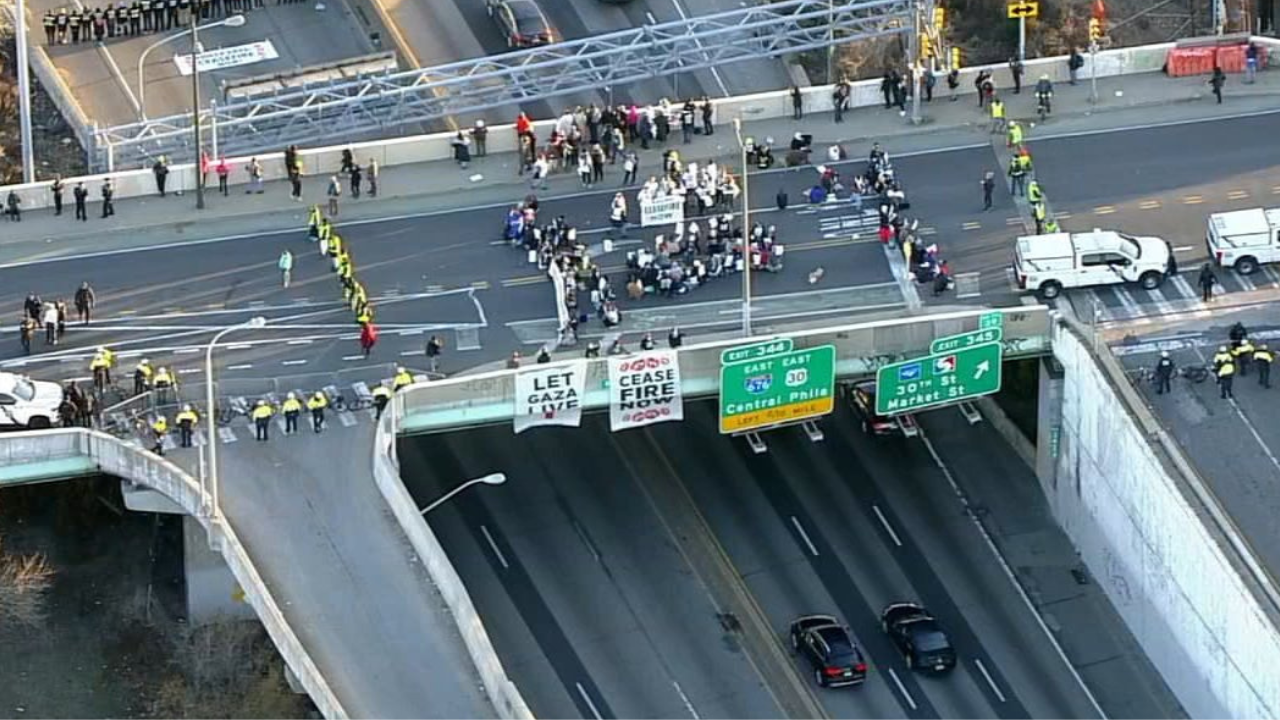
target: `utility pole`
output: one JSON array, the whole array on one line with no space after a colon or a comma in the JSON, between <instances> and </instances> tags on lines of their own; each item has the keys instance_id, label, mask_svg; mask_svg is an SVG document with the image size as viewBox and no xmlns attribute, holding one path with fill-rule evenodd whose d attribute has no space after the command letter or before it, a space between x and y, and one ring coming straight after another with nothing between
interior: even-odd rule
<instances>
[{"instance_id":1,"label":"utility pole","mask_svg":"<svg viewBox=\"0 0 1280 720\"><path fill-rule=\"evenodd\" d=\"M193 167L195 175L196 189L196 209L205 209L204 192L204 174L201 166L203 157L202 150L201 109L198 57L200 53L200 48L198 36L198 24L199 8L194 4L191 18L192 54L191 58L193 85L192 85L194 148L194 156Z\"/></svg>"},{"instance_id":2,"label":"utility pole","mask_svg":"<svg viewBox=\"0 0 1280 720\"><path fill-rule=\"evenodd\" d=\"M1026 19L1024 15L1019 18L1019 30L1018 57L1020 62L1025 62L1026 28Z\"/></svg>"},{"instance_id":3,"label":"utility pole","mask_svg":"<svg viewBox=\"0 0 1280 720\"><path fill-rule=\"evenodd\" d=\"M835 0L828 0L828 14L827 79L827 84L833 84L837 81L835 77L835 54L834 31L834 4Z\"/></svg>"},{"instance_id":4,"label":"utility pole","mask_svg":"<svg viewBox=\"0 0 1280 720\"><path fill-rule=\"evenodd\" d=\"M1089 47L1090 57L1090 81L1091 85L1090 102L1094 104L1098 103L1096 64L1097 53L1099 48L1097 40L1092 40Z\"/></svg>"},{"instance_id":5,"label":"utility pole","mask_svg":"<svg viewBox=\"0 0 1280 720\"><path fill-rule=\"evenodd\" d=\"M30 74L28 56L26 7L25 0L17 0L15 11L17 65L20 123L20 136L23 174L23 183L31 183L35 181L35 169L30 96Z\"/></svg>"}]
</instances>

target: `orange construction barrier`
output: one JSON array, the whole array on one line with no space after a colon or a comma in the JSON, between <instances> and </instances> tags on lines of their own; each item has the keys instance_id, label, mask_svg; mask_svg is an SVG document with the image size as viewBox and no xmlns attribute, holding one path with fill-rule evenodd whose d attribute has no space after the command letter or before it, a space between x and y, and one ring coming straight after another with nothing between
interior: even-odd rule
<instances>
[{"instance_id":1,"label":"orange construction barrier","mask_svg":"<svg viewBox=\"0 0 1280 720\"><path fill-rule=\"evenodd\" d=\"M1172 77L1182 77L1206 74L1210 74L1217 61L1218 48L1178 48L1170 51L1167 57L1167 72Z\"/></svg>"},{"instance_id":2,"label":"orange construction barrier","mask_svg":"<svg viewBox=\"0 0 1280 720\"><path fill-rule=\"evenodd\" d=\"M1245 68L1245 46L1239 45L1227 46L1217 48L1217 54L1216 56L1217 66L1221 68L1224 73L1243 73Z\"/></svg>"}]
</instances>

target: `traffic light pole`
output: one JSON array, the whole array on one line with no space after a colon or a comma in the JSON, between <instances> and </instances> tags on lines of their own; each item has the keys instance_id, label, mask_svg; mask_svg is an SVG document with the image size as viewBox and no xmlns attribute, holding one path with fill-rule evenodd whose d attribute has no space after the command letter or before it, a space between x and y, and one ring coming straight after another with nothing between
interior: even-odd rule
<instances>
[{"instance_id":1,"label":"traffic light pole","mask_svg":"<svg viewBox=\"0 0 1280 720\"><path fill-rule=\"evenodd\" d=\"M1089 49L1090 53L1090 79L1091 85L1090 102L1094 104L1098 103L1096 64L1098 45L1097 40L1091 41Z\"/></svg>"}]
</instances>

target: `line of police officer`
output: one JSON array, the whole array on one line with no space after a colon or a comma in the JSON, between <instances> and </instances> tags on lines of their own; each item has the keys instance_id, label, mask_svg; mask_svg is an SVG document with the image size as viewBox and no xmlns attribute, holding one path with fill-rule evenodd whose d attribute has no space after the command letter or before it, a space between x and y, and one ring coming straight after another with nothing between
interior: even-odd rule
<instances>
[{"instance_id":1,"label":"line of police officer","mask_svg":"<svg viewBox=\"0 0 1280 720\"><path fill-rule=\"evenodd\" d=\"M160 32L183 27L191 23L194 13L203 20L244 12L263 7L263 0L134 0L90 8L63 8L47 11L43 17L43 25L49 45L99 41L109 38L137 36L146 33Z\"/></svg>"}]
</instances>

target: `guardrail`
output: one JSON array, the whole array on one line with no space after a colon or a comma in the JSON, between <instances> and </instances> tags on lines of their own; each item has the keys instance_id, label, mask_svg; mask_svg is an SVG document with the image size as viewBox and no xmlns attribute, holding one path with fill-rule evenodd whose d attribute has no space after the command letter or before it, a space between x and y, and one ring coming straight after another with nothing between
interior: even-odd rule
<instances>
[{"instance_id":1,"label":"guardrail","mask_svg":"<svg viewBox=\"0 0 1280 720\"><path fill-rule=\"evenodd\" d=\"M350 149L362 165L375 158L382 168L451 159L453 133L436 133L303 150L299 151L305 176L322 177L336 173L341 167L342 150ZM1093 58L1087 56L1079 77L1089 77L1095 61L1098 78L1160 71L1174 42L1155 45L1101 51ZM784 90L713 100L715 122L725 127L738 116L745 120L789 117L792 111L789 91ZM154 178L149 168L118 170L112 161L106 172L63 180L68 187L82 180L96 197L97 188L107 176L113 179L117 199L155 194ZM50 181L0 187L0 198L12 190L18 193L26 210L51 207ZM1011 84L1007 65L973 66L962 70L958 92L967 95L976 91L972 81L979 71L990 70L1000 88ZM1066 55L1026 61L1026 77L1048 74L1055 80L1067 79ZM882 102L878 79L852 83L850 107L872 107ZM517 148L513 124L489 127L488 150L491 154L515 152ZM195 164L172 164L167 184L170 191L192 191L195 187ZM807 112L824 112L832 110L831 85L802 88ZM286 179L282 152L257 155L266 181ZM227 158L233 169L229 184L241 187L249 182L244 169L249 157ZM534 122L539 136L546 137L555 120ZM1280 51L1280 40L1258 37L1252 40ZM208 137L214 137L217 129L210 127Z\"/></svg>"},{"instance_id":2,"label":"guardrail","mask_svg":"<svg viewBox=\"0 0 1280 720\"><path fill-rule=\"evenodd\" d=\"M515 720L530 720L534 717L515 684L510 681L466 588L444 549L422 515L401 480L396 449L397 423L403 411L402 397L398 396L390 409L378 424L375 433L373 468L375 481L392 512L449 608L477 671L484 690L499 718Z\"/></svg>"},{"instance_id":3,"label":"guardrail","mask_svg":"<svg viewBox=\"0 0 1280 720\"><path fill-rule=\"evenodd\" d=\"M978 329L979 317L996 312L1003 316L1004 354L1006 358L1030 357L1050 352L1050 309L1045 305L1010 308L965 310L920 317L898 318L787 334L797 350L828 344L836 345L836 375L843 379L870 376L883 365L929 354L931 340ZM503 370L483 374L415 384L401 391L396 398L404 411L399 425L401 434L432 432L472 425L512 421L515 412L514 379L517 371ZM719 390L721 350L769 338L761 338L721 341L684 347L679 350L682 397L687 399L715 395ZM583 410L607 408L609 403L607 357L588 361Z\"/></svg>"},{"instance_id":4,"label":"guardrail","mask_svg":"<svg viewBox=\"0 0 1280 720\"><path fill-rule=\"evenodd\" d=\"M23 432L0 435L0 461L7 465L80 456L91 458L103 472L149 488L166 495L203 526L214 548L219 551L281 654L322 714L332 720L345 719L348 715L284 616L282 610L256 569L245 547L227 522L215 522L207 513L212 501L196 479L171 462L100 432L78 428Z\"/></svg>"}]
</instances>

